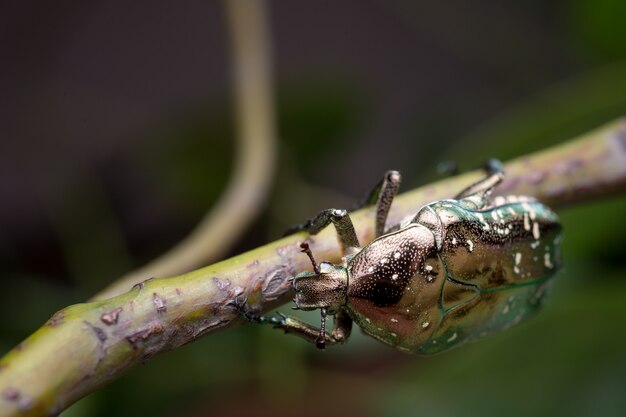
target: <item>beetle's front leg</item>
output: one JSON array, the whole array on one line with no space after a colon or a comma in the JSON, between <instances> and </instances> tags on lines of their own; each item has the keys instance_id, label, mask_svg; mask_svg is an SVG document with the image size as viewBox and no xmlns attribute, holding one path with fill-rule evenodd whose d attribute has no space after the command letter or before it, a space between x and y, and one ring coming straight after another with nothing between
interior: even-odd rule
<instances>
[{"instance_id":1,"label":"beetle's front leg","mask_svg":"<svg viewBox=\"0 0 626 417\"><path fill-rule=\"evenodd\" d=\"M312 325L292 316L286 316L279 313L281 317L274 317L267 319L263 322L273 324L274 328L281 329L288 334L293 334L315 345L322 350L327 345L333 345L342 344L346 342L350 335L352 326L352 320L344 310L339 310L334 316L334 323L332 332L330 334Z\"/></svg>"},{"instance_id":2,"label":"beetle's front leg","mask_svg":"<svg viewBox=\"0 0 626 417\"><path fill-rule=\"evenodd\" d=\"M350 217L347 211L342 209L327 209L322 211L314 218L310 220L304 225L298 225L291 228L284 234L287 235L302 230L304 230L313 235L318 233L333 222L338 235L343 255L348 255L357 252L360 248L359 242L353 225Z\"/></svg>"}]
</instances>

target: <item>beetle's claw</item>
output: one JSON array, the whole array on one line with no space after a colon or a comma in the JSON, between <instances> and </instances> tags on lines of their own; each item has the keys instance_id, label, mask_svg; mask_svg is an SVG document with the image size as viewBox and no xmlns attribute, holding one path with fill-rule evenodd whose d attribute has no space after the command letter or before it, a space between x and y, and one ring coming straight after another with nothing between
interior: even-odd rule
<instances>
[{"instance_id":1,"label":"beetle's claw","mask_svg":"<svg viewBox=\"0 0 626 417\"><path fill-rule=\"evenodd\" d=\"M316 347L320 350L324 350L325 348L325 339L322 337L318 337L315 342Z\"/></svg>"},{"instance_id":2,"label":"beetle's claw","mask_svg":"<svg viewBox=\"0 0 626 417\"><path fill-rule=\"evenodd\" d=\"M243 301L240 301L239 299L240 295L239 294L235 296L232 304L233 304L237 311L241 314L242 314L246 304L247 304L247 297L245 297Z\"/></svg>"},{"instance_id":3,"label":"beetle's claw","mask_svg":"<svg viewBox=\"0 0 626 417\"><path fill-rule=\"evenodd\" d=\"M252 323L263 324L267 323L276 326L274 327L279 327L285 324L288 318L289 317L280 312L275 312L279 317L273 316L264 316L256 314L247 307L248 301L247 297L240 301L238 296L236 296L233 303L238 312L243 318Z\"/></svg>"},{"instance_id":4,"label":"beetle's claw","mask_svg":"<svg viewBox=\"0 0 626 417\"><path fill-rule=\"evenodd\" d=\"M288 279L288 281L290 284L291 288L295 289L296 287L296 277L292 277Z\"/></svg>"},{"instance_id":5,"label":"beetle's claw","mask_svg":"<svg viewBox=\"0 0 626 417\"><path fill-rule=\"evenodd\" d=\"M248 308L247 309L248 303L248 297L245 297L241 302L239 299L239 294L234 299L234 305L236 309L240 316L241 316L248 321L254 323L263 323L263 317L258 315L253 312Z\"/></svg>"}]
</instances>

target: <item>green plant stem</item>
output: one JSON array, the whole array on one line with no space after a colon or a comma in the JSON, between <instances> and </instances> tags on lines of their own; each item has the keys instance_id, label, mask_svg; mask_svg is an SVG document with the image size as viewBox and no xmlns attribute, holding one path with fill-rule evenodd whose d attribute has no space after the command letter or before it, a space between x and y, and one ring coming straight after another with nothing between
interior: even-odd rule
<instances>
[{"instance_id":1,"label":"green plant stem","mask_svg":"<svg viewBox=\"0 0 626 417\"><path fill-rule=\"evenodd\" d=\"M249 308L263 312L289 300L289 278L302 271L310 269L308 258L299 252L299 243L307 239L317 258L335 262L339 261L338 243L333 228L329 227L315 236L298 233L229 259L179 276L148 280L120 295L104 300L70 306L58 312L43 326L0 360L0 416L27 416L56 414L80 398L116 379L132 367L148 360L160 353L174 349L207 334L243 323L234 306L235 297L248 298ZM496 190L496 194L518 194L533 195L555 208L562 208L577 202L589 202L596 199L626 192L626 120L618 120L565 144L514 160L505 165L507 174L505 182ZM451 197L484 174L477 171L437 182L399 195L394 202L389 219L390 223L397 223L414 214L420 206L431 201ZM372 206L353 212L352 217L362 245L372 240L374 229L374 212Z\"/></svg>"}]
</instances>

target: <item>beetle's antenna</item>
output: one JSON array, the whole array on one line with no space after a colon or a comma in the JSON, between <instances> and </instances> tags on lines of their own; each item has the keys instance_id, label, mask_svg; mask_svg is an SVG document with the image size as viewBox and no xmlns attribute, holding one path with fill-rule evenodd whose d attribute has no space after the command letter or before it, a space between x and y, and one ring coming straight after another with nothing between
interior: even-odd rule
<instances>
[{"instance_id":1,"label":"beetle's antenna","mask_svg":"<svg viewBox=\"0 0 626 417\"><path fill-rule=\"evenodd\" d=\"M319 349L325 349L325 326L326 322L327 312L325 308L323 308L319 311L321 311L321 318L320 333L317 339L316 340L316 347Z\"/></svg>"},{"instance_id":2,"label":"beetle's antenna","mask_svg":"<svg viewBox=\"0 0 626 417\"><path fill-rule=\"evenodd\" d=\"M315 260L308 244L308 243L304 242L300 244L301 250L302 248L301 252L306 253L310 260L313 266L314 272L319 275L320 271L320 270L318 265Z\"/></svg>"}]
</instances>

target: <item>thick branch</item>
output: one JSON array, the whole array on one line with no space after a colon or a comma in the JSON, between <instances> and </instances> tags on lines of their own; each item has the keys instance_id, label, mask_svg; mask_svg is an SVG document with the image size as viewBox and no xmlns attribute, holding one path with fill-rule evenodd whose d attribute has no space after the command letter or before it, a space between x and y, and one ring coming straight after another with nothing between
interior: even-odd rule
<instances>
[{"instance_id":1,"label":"thick branch","mask_svg":"<svg viewBox=\"0 0 626 417\"><path fill-rule=\"evenodd\" d=\"M41 328L0 360L0 416L56 414L78 399L117 378L130 368L159 354L190 342L203 335L242 323L233 305L235 296L247 297L252 308L264 311L289 300L288 278L311 267L308 259L299 252L298 243L307 239L317 258L339 262L338 243L332 227L315 236L299 233L213 265L175 277L149 280L125 293L106 300L71 306L58 312ZM506 163L507 177L496 193L534 195L551 206L559 208L578 202L585 202L626 191L626 121L619 120L569 143ZM480 176L480 172L473 172L398 195L390 214L390 221L396 223L414 214L421 205L434 200L450 197ZM374 229L374 214L371 207L353 213L353 220L361 242L371 242Z\"/></svg>"}]
</instances>

